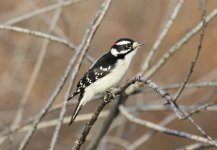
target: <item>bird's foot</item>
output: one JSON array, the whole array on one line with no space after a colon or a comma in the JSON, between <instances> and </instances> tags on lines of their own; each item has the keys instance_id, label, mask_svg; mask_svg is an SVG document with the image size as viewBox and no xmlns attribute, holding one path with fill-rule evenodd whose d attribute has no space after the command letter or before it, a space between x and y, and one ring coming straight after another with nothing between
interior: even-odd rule
<instances>
[{"instance_id":1,"label":"bird's foot","mask_svg":"<svg viewBox=\"0 0 217 150\"><path fill-rule=\"evenodd\" d=\"M111 88L107 90L106 89L106 93L104 97L104 101L108 103L108 102L113 101L119 98L119 95L117 94L119 90L117 89L119 88Z\"/></svg>"},{"instance_id":2,"label":"bird's foot","mask_svg":"<svg viewBox=\"0 0 217 150\"><path fill-rule=\"evenodd\" d=\"M170 103L168 100L164 102L163 105L169 105Z\"/></svg>"}]
</instances>

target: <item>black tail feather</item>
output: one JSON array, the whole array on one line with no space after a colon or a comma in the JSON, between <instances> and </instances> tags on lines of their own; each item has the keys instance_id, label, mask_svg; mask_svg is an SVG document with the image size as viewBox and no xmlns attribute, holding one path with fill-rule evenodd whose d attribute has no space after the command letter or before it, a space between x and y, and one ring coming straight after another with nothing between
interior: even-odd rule
<instances>
[{"instance_id":1,"label":"black tail feather","mask_svg":"<svg viewBox=\"0 0 217 150\"><path fill-rule=\"evenodd\" d=\"M75 109L73 113L70 121L68 125L69 126L72 124L79 113L82 107L82 103L81 105L79 101L78 104L77 104Z\"/></svg>"},{"instance_id":2,"label":"black tail feather","mask_svg":"<svg viewBox=\"0 0 217 150\"><path fill-rule=\"evenodd\" d=\"M75 96L71 95L73 96L68 97L67 101L69 101Z\"/></svg>"},{"instance_id":3,"label":"black tail feather","mask_svg":"<svg viewBox=\"0 0 217 150\"><path fill-rule=\"evenodd\" d=\"M74 111L72 114L71 120L70 121L68 125L69 126L72 124L80 111L82 107L82 102L83 94L84 94L82 91L78 100L78 102ZM72 96L67 99L69 100L77 94L73 94Z\"/></svg>"},{"instance_id":4,"label":"black tail feather","mask_svg":"<svg viewBox=\"0 0 217 150\"><path fill-rule=\"evenodd\" d=\"M68 97L67 101L71 100L74 96L75 96L80 92L75 91L70 97Z\"/></svg>"}]
</instances>

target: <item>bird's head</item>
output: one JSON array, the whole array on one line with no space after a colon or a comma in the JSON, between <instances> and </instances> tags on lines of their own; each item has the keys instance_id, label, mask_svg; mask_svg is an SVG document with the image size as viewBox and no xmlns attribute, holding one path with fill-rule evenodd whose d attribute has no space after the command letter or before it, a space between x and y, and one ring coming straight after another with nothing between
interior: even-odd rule
<instances>
[{"instance_id":1,"label":"bird's head","mask_svg":"<svg viewBox=\"0 0 217 150\"><path fill-rule=\"evenodd\" d=\"M117 57L121 55L122 56L126 55L133 51L138 49L140 46L145 45L140 43L134 41L134 40L127 38L122 38L118 40L117 40L113 46L112 46L110 51L113 56Z\"/></svg>"}]
</instances>

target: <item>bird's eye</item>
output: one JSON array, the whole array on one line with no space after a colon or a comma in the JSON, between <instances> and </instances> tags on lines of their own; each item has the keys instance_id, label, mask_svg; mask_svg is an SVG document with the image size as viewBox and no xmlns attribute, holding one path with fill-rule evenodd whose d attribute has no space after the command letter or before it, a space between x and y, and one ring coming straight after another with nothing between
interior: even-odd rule
<instances>
[{"instance_id":1,"label":"bird's eye","mask_svg":"<svg viewBox=\"0 0 217 150\"><path fill-rule=\"evenodd\" d=\"M124 46L127 48L131 48L131 46L132 45L128 44Z\"/></svg>"}]
</instances>

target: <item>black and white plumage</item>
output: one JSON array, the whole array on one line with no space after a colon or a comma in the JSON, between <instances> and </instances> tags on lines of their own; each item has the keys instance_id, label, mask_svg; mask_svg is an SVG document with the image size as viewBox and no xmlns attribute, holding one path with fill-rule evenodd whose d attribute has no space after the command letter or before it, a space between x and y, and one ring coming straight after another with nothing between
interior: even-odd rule
<instances>
[{"instance_id":1,"label":"black and white plumage","mask_svg":"<svg viewBox=\"0 0 217 150\"><path fill-rule=\"evenodd\" d=\"M142 44L139 43L127 38L122 38L115 42L115 43L108 52L101 56L90 68L82 77L77 85L77 89L76 90L68 100L69 100L76 95L80 93L80 96L78 100L78 103L72 115L71 121L70 121L69 125L71 125L75 119L79 112L82 106L84 105L93 98L96 94L104 92L109 88L113 87L114 86L120 81L127 70L131 62L131 61L137 50Z\"/></svg>"}]
</instances>

